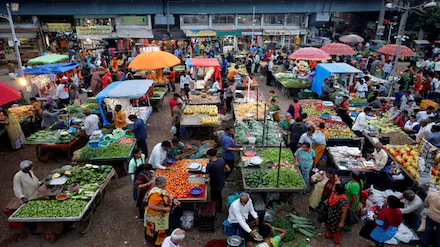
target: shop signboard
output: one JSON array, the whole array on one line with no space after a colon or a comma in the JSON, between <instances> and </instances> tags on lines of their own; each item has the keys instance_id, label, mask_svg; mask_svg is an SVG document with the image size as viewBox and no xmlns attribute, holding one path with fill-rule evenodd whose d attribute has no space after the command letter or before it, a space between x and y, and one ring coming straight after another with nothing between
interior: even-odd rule
<instances>
[{"instance_id":1,"label":"shop signboard","mask_svg":"<svg viewBox=\"0 0 440 247\"><path fill-rule=\"evenodd\" d=\"M78 26L76 27L77 33L77 35L109 35L111 34L113 30L112 26Z\"/></svg>"},{"instance_id":2,"label":"shop signboard","mask_svg":"<svg viewBox=\"0 0 440 247\"><path fill-rule=\"evenodd\" d=\"M147 16L121 16L121 20L120 25L148 25L148 20Z\"/></svg>"},{"instance_id":3,"label":"shop signboard","mask_svg":"<svg viewBox=\"0 0 440 247\"><path fill-rule=\"evenodd\" d=\"M275 35L273 36L280 35L299 35L300 31L301 30L264 30L263 33L263 35Z\"/></svg>"},{"instance_id":4,"label":"shop signboard","mask_svg":"<svg viewBox=\"0 0 440 247\"><path fill-rule=\"evenodd\" d=\"M244 31L243 30L242 35L263 35L263 32L261 31L257 31L251 32L253 31L247 32L249 31Z\"/></svg>"},{"instance_id":5,"label":"shop signboard","mask_svg":"<svg viewBox=\"0 0 440 247\"><path fill-rule=\"evenodd\" d=\"M11 49L6 49L4 55L5 53L5 60L10 61L16 61L17 59L15 55L15 52Z\"/></svg>"},{"instance_id":6,"label":"shop signboard","mask_svg":"<svg viewBox=\"0 0 440 247\"><path fill-rule=\"evenodd\" d=\"M72 31L71 24L69 23L47 23L48 31L49 32L70 32Z\"/></svg>"},{"instance_id":7,"label":"shop signboard","mask_svg":"<svg viewBox=\"0 0 440 247\"><path fill-rule=\"evenodd\" d=\"M384 25L378 25L377 28L376 34L379 36L383 36L384 35L385 27Z\"/></svg>"}]
</instances>

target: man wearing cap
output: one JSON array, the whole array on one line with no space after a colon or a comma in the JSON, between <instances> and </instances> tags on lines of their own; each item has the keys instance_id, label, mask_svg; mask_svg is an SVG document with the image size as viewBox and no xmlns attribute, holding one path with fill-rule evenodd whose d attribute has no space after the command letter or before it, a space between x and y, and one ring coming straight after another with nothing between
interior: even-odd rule
<instances>
[{"instance_id":1,"label":"man wearing cap","mask_svg":"<svg viewBox=\"0 0 440 247\"><path fill-rule=\"evenodd\" d=\"M20 199L23 203L27 202L30 197L37 191L40 185L39 179L35 176L32 170L32 166L33 162L28 160L25 160L20 163L20 168L21 170L17 172L14 176L13 181L13 188L15 196Z\"/></svg>"},{"instance_id":2,"label":"man wearing cap","mask_svg":"<svg viewBox=\"0 0 440 247\"><path fill-rule=\"evenodd\" d=\"M409 226L413 228L417 228L419 224L416 223L421 221L420 220L421 216L420 215L424 208L424 203L422 199L416 194L411 190L408 190L404 191L402 196L404 200L403 199L404 204L404 208L401 209L402 215L403 213L404 220Z\"/></svg>"}]
</instances>

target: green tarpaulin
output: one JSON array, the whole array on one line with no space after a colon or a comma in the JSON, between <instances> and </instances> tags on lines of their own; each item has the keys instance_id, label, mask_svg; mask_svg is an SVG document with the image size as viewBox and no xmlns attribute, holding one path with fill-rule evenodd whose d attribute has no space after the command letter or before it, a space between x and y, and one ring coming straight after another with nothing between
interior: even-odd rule
<instances>
[{"instance_id":1,"label":"green tarpaulin","mask_svg":"<svg viewBox=\"0 0 440 247\"><path fill-rule=\"evenodd\" d=\"M31 65L40 64L51 64L60 62L64 60L68 60L70 56L66 55L51 54L47 54L45 55L31 59L26 63Z\"/></svg>"}]
</instances>

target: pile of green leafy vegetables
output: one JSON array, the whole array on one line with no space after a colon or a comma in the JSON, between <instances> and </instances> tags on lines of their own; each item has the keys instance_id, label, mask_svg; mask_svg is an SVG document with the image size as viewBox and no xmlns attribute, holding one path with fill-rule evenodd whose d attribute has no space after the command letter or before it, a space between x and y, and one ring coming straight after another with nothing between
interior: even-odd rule
<instances>
[{"instance_id":1,"label":"pile of green leafy vegetables","mask_svg":"<svg viewBox=\"0 0 440 247\"><path fill-rule=\"evenodd\" d=\"M20 218L27 218L50 217L76 217L80 216L88 202L83 200L72 200L68 199L63 201L51 200L33 200L26 203L13 217Z\"/></svg>"}]
</instances>

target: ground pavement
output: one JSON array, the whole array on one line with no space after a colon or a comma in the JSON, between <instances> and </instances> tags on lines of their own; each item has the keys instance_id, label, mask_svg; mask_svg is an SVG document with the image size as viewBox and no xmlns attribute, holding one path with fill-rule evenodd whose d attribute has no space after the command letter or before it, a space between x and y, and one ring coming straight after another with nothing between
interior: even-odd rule
<instances>
[{"instance_id":1,"label":"ground pavement","mask_svg":"<svg viewBox=\"0 0 440 247\"><path fill-rule=\"evenodd\" d=\"M129 175L121 178L113 179L107 188L107 192L99 209L94 213L89 230L84 236L73 230L68 231L52 244L41 236L34 236L25 231L18 229L11 230L7 228L7 221L5 217L0 217L0 246L88 246L119 246L123 247L134 246L151 246L144 242L144 230L142 222L137 217L138 212L132 197L132 185ZM0 206L4 206L14 195L12 189L12 180L14 175L19 169L19 163L26 158L34 162L34 171L37 177L44 178L52 169L57 168L69 163L65 154L60 154L53 158L49 162L43 163L37 160L35 154L35 148L26 148L18 151L6 150L0 150ZM166 102L160 112L154 112L148 122L148 145L150 152L155 144L171 137L169 133L171 122L169 106ZM222 234L222 223L228 215L224 212L216 216L216 233L200 233L197 229L187 234L183 246L188 247L203 247L210 239L223 239L228 236ZM361 227L356 225L351 232L342 234L342 246L371 246L368 242L357 235ZM223 195L225 199L230 192L242 190L241 176L237 168L228 181ZM306 211L308 206L307 199L309 195L304 196L293 194L295 210L301 215L306 217ZM320 236L316 236L309 244L313 247L322 247L333 246L332 241L324 239ZM265 86L265 77L256 76L266 100L268 96L268 92L271 88ZM281 107L286 110L291 100L282 95L280 91L275 89L278 93ZM297 242L304 242L305 238L297 233ZM324 233L324 229L317 224L318 233ZM310 218L315 220L318 214L314 214ZM168 102L170 95L169 93L164 100Z\"/></svg>"}]
</instances>

